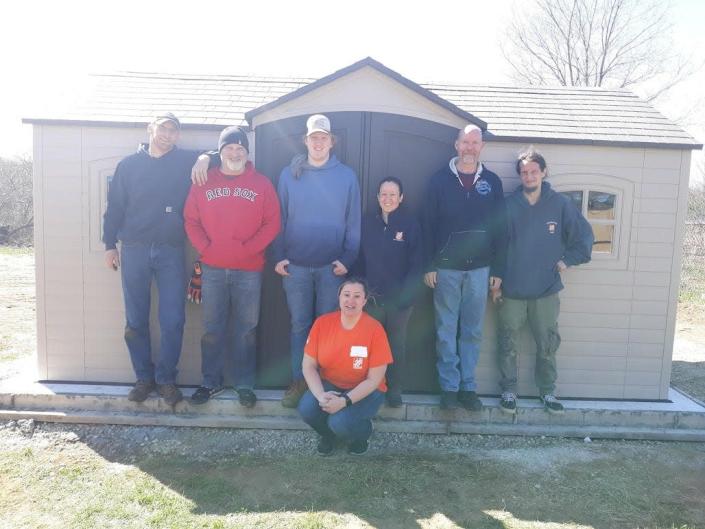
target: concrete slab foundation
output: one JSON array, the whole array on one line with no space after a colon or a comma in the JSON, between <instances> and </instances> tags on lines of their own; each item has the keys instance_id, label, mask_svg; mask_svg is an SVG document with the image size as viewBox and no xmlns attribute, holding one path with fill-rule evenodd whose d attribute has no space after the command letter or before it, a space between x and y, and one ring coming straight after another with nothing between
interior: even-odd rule
<instances>
[{"instance_id":1,"label":"concrete slab foundation","mask_svg":"<svg viewBox=\"0 0 705 529\"><path fill-rule=\"evenodd\" d=\"M404 395L404 406L395 409L383 407L375 420L375 427L378 431L435 434L483 434L700 441L705 441L705 405L672 388L667 402L564 400L566 411L563 415L548 415L537 399L520 399L518 413L512 417L500 412L497 397L483 397L484 408L480 413L462 410L446 411L439 409L438 396ZM184 388L185 401L172 408L154 396L139 404L126 400L131 386L31 382L16 380L4 382L0 387L0 419L11 420L26 418L49 422L230 428L281 429L308 429L294 410L284 408L280 405L281 391L257 390L258 402L254 408L248 409L239 406L235 391L227 391L202 406L194 406L188 400L194 389Z\"/></svg>"}]
</instances>

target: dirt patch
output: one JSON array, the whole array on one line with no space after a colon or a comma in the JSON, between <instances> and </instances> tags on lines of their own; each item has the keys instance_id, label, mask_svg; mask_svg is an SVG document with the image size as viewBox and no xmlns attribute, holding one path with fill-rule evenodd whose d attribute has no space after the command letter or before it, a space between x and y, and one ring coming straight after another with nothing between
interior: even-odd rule
<instances>
[{"instance_id":1,"label":"dirt patch","mask_svg":"<svg viewBox=\"0 0 705 529\"><path fill-rule=\"evenodd\" d=\"M0 268L3 272L0 282L0 339L0 381L31 369L36 347L36 309L34 255L26 250L13 250L3 249L0 253Z\"/></svg>"}]
</instances>

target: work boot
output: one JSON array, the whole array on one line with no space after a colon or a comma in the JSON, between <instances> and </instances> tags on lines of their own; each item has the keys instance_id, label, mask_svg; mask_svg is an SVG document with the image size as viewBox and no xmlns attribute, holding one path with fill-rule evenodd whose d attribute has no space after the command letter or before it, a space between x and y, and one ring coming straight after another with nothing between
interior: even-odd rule
<instances>
[{"instance_id":1,"label":"work boot","mask_svg":"<svg viewBox=\"0 0 705 529\"><path fill-rule=\"evenodd\" d=\"M136 402L142 402L146 400L150 394L156 387L155 383L152 381L137 381L134 387L129 392L127 397L129 401Z\"/></svg>"},{"instance_id":2,"label":"work boot","mask_svg":"<svg viewBox=\"0 0 705 529\"><path fill-rule=\"evenodd\" d=\"M482 402L475 391L466 391L462 390L458 392L458 401L462 407L469 411L477 412L482 410L483 406Z\"/></svg>"},{"instance_id":3,"label":"work boot","mask_svg":"<svg viewBox=\"0 0 705 529\"><path fill-rule=\"evenodd\" d=\"M255 406L257 399L256 395L252 389L246 388L236 389L238 396L240 405L247 408L251 408Z\"/></svg>"},{"instance_id":4,"label":"work boot","mask_svg":"<svg viewBox=\"0 0 705 529\"><path fill-rule=\"evenodd\" d=\"M159 384L158 387L158 393L164 400L168 404L173 407L182 400L183 400L183 396L181 392L175 384Z\"/></svg>"},{"instance_id":5,"label":"work boot","mask_svg":"<svg viewBox=\"0 0 705 529\"><path fill-rule=\"evenodd\" d=\"M400 408L403 404L401 393L398 389L393 389L389 388L386 394L386 404L390 407L395 408Z\"/></svg>"},{"instance_id":6,"label":"work boot","mask_svg":"<svg viewBox=\"0 0 705 529\"><path fill-rule=\"evenodd\" d=\"M286 408L296 408L301 398L308 388L305 379L300 379L293 382L286 391L281 401L282 406Z\"/></svg>"},{"instance_id":7,"label":"work boot","mask_svg":"<svg viewBox=\"0 0 705 529\"><path fill-rule=\"evenodd\" d=\"M442 391L440 398L440 408L444 410L451 410L459 408L458 397L458 393L451 391Z\"/></svg>"},{"instance_id":8,"label":"work boot","mask_svg":"<svg viewBox=\"0 0 705 529\"><path fill-rule=\"evenodd\" d=\"M317 447L317 453L322 456L328 456L332 454L334 450L335 446L335 437L327 436L322 436L319 440Z\"/></svg>"}]
</instances>

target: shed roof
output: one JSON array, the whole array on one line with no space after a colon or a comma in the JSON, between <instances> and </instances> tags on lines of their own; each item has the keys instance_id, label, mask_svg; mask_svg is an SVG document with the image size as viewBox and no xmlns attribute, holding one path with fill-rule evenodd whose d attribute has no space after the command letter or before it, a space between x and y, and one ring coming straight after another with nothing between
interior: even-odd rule
<instances>
[{"instance_id":1,"label":"shed roof","mask_svg":"<svg viewBox=\"0 0 705 529\"><path fill-rule=\"evenodd\" d=\"M698 149L702 147L694 138L647 103L628 90L574 87L518 87L491 85L416 84L368 57L323 79L230 75L204 75L125 72L90 76L85 96L69 109L25 119L26 123L76 123L108 125L145 125L156 112L169 110L177 113L184 125L219 129L227 124L247 125L247 118L260 110L296 96L292 91L307 92L309 87L331 82L358 67L371 66L459 114L487 123L487 134L490 139L544 143L594 144Z\"/></svg>"}]
</instances>

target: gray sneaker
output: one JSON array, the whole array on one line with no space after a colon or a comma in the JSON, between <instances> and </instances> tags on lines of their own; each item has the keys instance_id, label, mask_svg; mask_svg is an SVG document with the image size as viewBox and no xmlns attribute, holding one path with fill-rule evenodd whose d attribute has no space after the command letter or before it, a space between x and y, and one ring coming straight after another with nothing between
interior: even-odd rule
<instances>
[{"instance_id":1,"label":"gray sneaker","mask_svg":"<svg viewBox=\"0 0 705 529\"><path fill-rule=\"evenodd\" d=\"M175 384L160 384L157 389L159 394L165 401L165 402L171 406L174 406L182 400L183 400L183 396L181 392Z\"/></svg>"},{"instance_id":2,"label":"gray sneaker","mask_svg":"<svg viewBox=\"0 0 705 529\"><path fill-rule=\"evenodd\" d=\"M501 396L499 404L502 412L512 415L515 415L517 412L517 399L515 394L511 392L504 392Z\"/></svg>"},{"instance_id":3,"label":"gray sneaker","mask_svg":"<svg viewBox=\"0 0 705 529\"><path fill-rule=\"evenodd\" d=\"M554 395L550 394L546 394L539 397L541 401L544 405L545 410L550 414L560 415L564 413L564 407L560 402Z\"/></svg>"}]
</instances>

